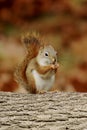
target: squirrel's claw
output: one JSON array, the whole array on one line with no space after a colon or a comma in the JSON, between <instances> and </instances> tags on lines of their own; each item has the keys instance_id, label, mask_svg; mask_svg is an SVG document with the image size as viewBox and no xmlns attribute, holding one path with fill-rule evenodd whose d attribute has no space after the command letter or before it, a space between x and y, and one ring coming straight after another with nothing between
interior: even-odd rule
<instances>
[{"instance_id":1,"label":"squirrel's claw","mask_svg":"<svg viewBox=\"0 0 87 130\"><path fill-rule=\"evenodd\" d=\"M43 94L47 92L45 91L41 90L43 91L38 91L37 93L39 94Z\"/></svg>"},{"instance_id":2,"label":"squirrel's claw","mask_svg":"<svg viewBox=\"0 0 87 130\"><path fill-rule=\"evenodd\" d=\"M54 69L54 70L59 68L59 64L57 64L53 65L55 64L51 65L51 68Z\"/></svg>"}]
</instances>

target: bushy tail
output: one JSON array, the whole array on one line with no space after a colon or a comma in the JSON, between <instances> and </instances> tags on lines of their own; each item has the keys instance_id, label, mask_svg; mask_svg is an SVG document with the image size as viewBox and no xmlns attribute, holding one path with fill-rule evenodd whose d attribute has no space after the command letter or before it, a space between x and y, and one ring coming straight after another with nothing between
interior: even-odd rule
<instances>
[{"instance_id":1,"label":"bushy tail","mask_svg":"<svg viewBox=\"0 0 87 130\"><path fill-rule=\"evenodd\" d=\"M35 57L38 53L39 49L41 45L41 39L38 33L34 32L29 32L31 33L24 34L22 37L22 42L25 46L27 50L29 58L31 58Z\"/></svg>"},{"instance_id":2,"label":"bushy tail","mask_svg":"<svg viewBox=\"0 0 87 130\"><path fill-rule=\"evenodd\" d=\"M25 75L26 69L28 64L32 58L36 57L37 53L38 54L40 46L41 46L41 39L39 35L39 34L36 33L36 32L33 32L25 34L22 36L22 42L25 46L27 50L27 52L26 56L25 56L23 61L20 63L16 69L15 74L16 80L20 83L24 85L24 83L27 83L26 73Z\"/></svg>"}]
</instances>

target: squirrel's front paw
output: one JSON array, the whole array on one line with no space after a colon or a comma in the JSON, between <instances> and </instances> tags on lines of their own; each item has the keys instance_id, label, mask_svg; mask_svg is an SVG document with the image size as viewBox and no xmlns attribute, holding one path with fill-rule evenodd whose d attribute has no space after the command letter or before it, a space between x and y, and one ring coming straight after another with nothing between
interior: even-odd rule
<instances>
[{"instance_id":1,"label":"squirrel's front paw","mask_svg":"<svg viewBox=\"0 0 87 130\"><path fill-rule=\"evenodd\" d=\"M52 64L51 67L54 71L55 70L59 68L59 64Z\"/></svg>"},{"instance_id":2,"label":"squirrel's front paw","mask_svg":"<svg viewBox=\"0 0 87 130\"><path fill-rule=\"evenodd\" d=\"M37 93L39 94L43 94L47 92L45 91L41 90L43 91L38 91Z\"/></svg>"}]
</instances>

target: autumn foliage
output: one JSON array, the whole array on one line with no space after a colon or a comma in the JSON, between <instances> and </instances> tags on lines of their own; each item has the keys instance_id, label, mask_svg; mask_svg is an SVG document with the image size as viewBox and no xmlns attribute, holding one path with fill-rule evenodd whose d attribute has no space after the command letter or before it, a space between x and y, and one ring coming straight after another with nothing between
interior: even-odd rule
<instances>
[{"instance_id":1,"label":"autumn foliage","mask_svg":"<svg viewBox=\"0 0 87 130\"><path fill-rule=\"evenodd\" d=\"M74 87L76 91L81 92L87 92L87 1L85 0L0 0L0 90L3 91L12 91L18 87L17 83L14 80L13 72L14 72L16 64L21 60L24 55L24 50L22 44L21 46L20 37L20 33L23 33L24 31L35 30L40 32L45 36L52 41L51 44L53 44L55 48L57 48L59 55L60 70L59 70L57 78L56 86L59 87L61 86L63 88L61 91L65 89L65 87L69 86L69 85Z\"/></svg>"}]
</instances>

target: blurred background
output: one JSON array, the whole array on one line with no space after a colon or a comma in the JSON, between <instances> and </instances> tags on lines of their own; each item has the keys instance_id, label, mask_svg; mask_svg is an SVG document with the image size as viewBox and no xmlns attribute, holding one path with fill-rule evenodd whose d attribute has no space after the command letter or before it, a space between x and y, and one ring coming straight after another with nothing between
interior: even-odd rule
<instances>
[{"instance_id":1,"label":"blurred background","mask_svg":"<svg viewBox=\"0 0 87 130\"><path fill-rule=\"evenodd\" d=\"M87 92L87 0L0 0L0 91L14 91L18 86L14 79L13 73L15 69L15 67L20 61L23 57L25 52L24 51L23 47L20 41L20 37L21 33L28 31L35 30L40 32L42 36L46 36L46 40L47 38L50 44L51 44L57 49L58 53L58 60L60 64L60 67L58 72L55 86L60 90L63 91L72 91L74 90L78 92Z\"/></svg>"}]
</instances>

